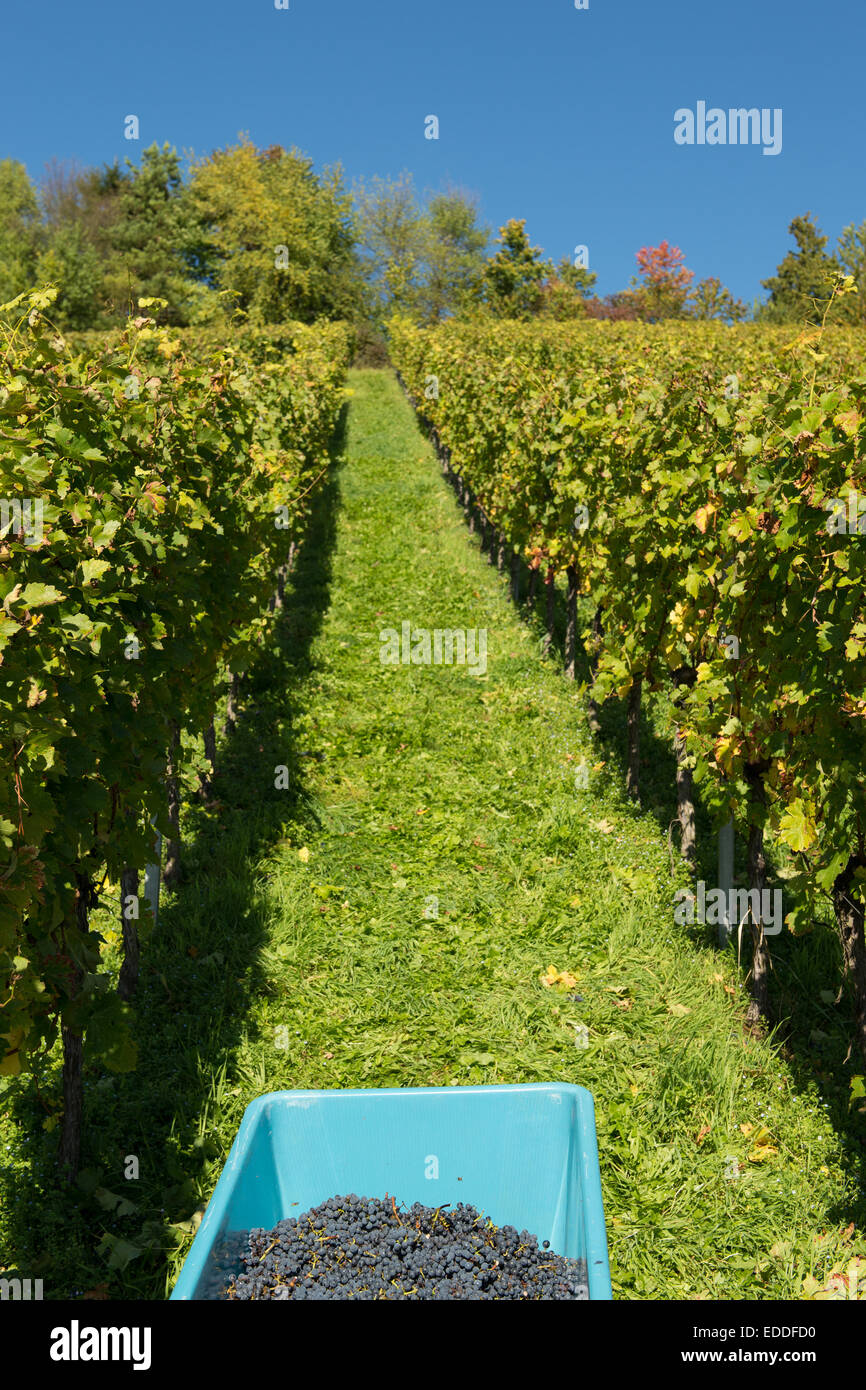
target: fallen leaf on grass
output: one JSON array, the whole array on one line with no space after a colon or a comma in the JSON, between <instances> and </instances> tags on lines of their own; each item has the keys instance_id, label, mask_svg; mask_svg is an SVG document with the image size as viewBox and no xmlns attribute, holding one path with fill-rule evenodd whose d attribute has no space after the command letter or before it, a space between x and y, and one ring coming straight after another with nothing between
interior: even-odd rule
<instances>
[{"instance_id":1,"label":"fallen leaf on grass","mask_svg":"<svg viewBox=\"0 0 866 1390\"><path fill-rule=\"evenodd\" d=\"M546 988L555 987L562 989L574 989L578 982L578 976L569 971L560 972L555 966L551 965L547 970L539 976L540 981Z\"/></svg>"},{"instance_id":2,"label":"fallen leaf on grass","mask_svg":"<svg viewBox=\"0 0 866 1390\"><path fill-rule=\"evenodd\" d=\"M616 1008L623 1010L631 1010L633 1006L633 1001L627 998L620 1000L615 1000L614 1003Z\"/></svg>"},{"instance_id":3,"label":"fallen leaf on grass","mask_svg":"<svg viewBox=\"0 0 866 1390\"><path fill-rule=\"evenodd\" d=\"M691 1008L676 1002L668 1003L668 1012L675 1017L683 1017L691 1013Z\"/></svg>"},{"instance_id":4,"label":"fallen leaf on grass","mask_svg":"<svg viewBox=\"0 0 866 1390\"><path fill-rule=\"evenodd\" d=\"M754 1135L753 1142L754 1146L748 1156L748 1161L754 1163L764 1162L778 1155L778 1150L772 1143L773 1136L765 1126L761 1126Z\"/></svg>"},{"instance_id":5,"label":"fallen leaf on grass","mask_svg":"<svg viewBox=\"0 0 866 1390\"><path fill-rule=\"evenodd\" d=\"M695 1138L695 1143L698 1145L702 1144L703 1140L710 1134L712 1127L711 1125L703 1124L700 1128Z\"/></svg>"},{"instance_id":6,"label":"fallen leaf on grass","mask_svg":"<svg viewBox=\"0 0 866 1390\"><path fill-rule=\"evenodd\" d=\"M298 858L305 863L309 861L310 855L309 848L305 847L298 850Z\"/></svg>"},{"instance_id":7,"label":"fallen leaf on grass","mask_svg":"<svg viewBox=\"0 0 866 1390\"><path fill-rule=\"evenodd\" d=\"M613 823L606 819L595 822L591 822L594 828L604 834L612 834L616 827Z\"/></svg>"},{"instance_id":8,"label":"fallen leaf on grass","mask_svg":"<svg viewBox=\"0 0 866 1390\"><path fill-rule=\"evenodd\" d=\"M866 1299L866 1260L855 1256L849 1262L844 1271L840 1268L832 1270L827 1277L823 1286L811 1275L805 1278L802 1286L804 1298L814 1301L861 1300Z\"/></svg>"}]
</instances>

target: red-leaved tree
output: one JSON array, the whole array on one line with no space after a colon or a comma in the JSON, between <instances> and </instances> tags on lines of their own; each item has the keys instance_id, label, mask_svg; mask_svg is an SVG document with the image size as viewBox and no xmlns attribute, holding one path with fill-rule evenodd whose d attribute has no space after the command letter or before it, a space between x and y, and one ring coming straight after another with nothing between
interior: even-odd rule
<instances>
[{"instance_id":1,"label":"red-leaved tree","mask_svg":"<svg viewBox=\"0 0 866 1390\"><path fill-rule=\"evenodd\" d=\"M632 284L640 301L642 317L653 320L682 317L685 313L690 284L695 274L685 267L683 251L664 240L656 247L642 247L636 254L640 278L633 279Z\"/></svg>"}]
</instances>

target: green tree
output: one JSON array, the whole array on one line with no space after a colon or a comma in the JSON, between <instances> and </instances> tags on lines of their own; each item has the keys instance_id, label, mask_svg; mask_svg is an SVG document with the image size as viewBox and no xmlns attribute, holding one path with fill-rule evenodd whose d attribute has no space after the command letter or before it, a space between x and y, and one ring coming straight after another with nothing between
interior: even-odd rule
<instances>
[{"instance_id":1,"label":"green tree","mask_svg":"<svg viewBox=\"0 0 866 1390\"><path fill-rule=\"evenodd\" d=\"M525 228L525 219L511 219L501 228L497 242L500 248L487 262L484 274L486 302L496 317L508 319L527 319L539 312L544 304L543 284L552 272L551 262L543 260L541 248L531 246Z\"/></svg>"},{"instance_id":2,"label":"green tree","mask_svg":"<svg viewBox=\"0 0 866 1390\"><path fill-rule=\"evenodd\" d=\"M384 323L394 314L405 315L417 321L423 317L422 294L425 255L429 247L425 220L410 174L404 172L398 179L384 179L377 176L367 182L359 181L354 190L356 229L369 290L372 313L379 323Z\"/></svg>"},{"instance_id":3,"label":"green tree","mask_svg":"<svg viewBox=\"0 0 866 1390\"><path fill-rule=\"evenodd\" d=\"M694 317L701 320L719 320L727 322L740 322L748 316L748 309L743 301L736 299L717 277L709 277L697 283L690 296L690 308Z\"/></svg>"},{"instance_id":4,"label":"green tree","mask_svg":"<svg viewBox=\"0 0 866 1390\"><path fill-rule=\"evenodd\" d=\"M139 296L160 297L168 302L161 318L168 324L184 324L192 320L200 294L196 285L194 253L201 240L198 212L184 188L177 151L164 144L161 149L156 143L143 151L139 167L126 160L128 171L119 178L116 215L107 233L113 252L105 279L105 292L113 315L123 317L134 309Z\"/></svg>"},{"instance_id":5,"label":"green tree","mask_svg":"<svg viewBox=\"0 0 866 1390\"><path fill-rule=\"evenodd\" d=\"M340 168L316 174L311 160L295 149L285 150L279 144L260 151L248 138L236 145L213 153L194 167L188 196L199 238L188 243L187 258L199 279L213 291L226 292L236 307L253 322L265 323L293 319L310 322L318 318L354 318L362 302L362 278L355 245L351 199L344 187Z\"/></svg>"},{"instance_id":6,"label":"green tree","mask_svg":"<svg viewBox=\"0 0 866 1390\"><path fill-rule=\"evenodd\" d=\"M107 257L112 251L111 230L119 215L118 200L124 176L116 162L101 169L83 167L74 162L53 159L46 165L39 192L43 223L49 240L56 229L74 224L81 225L87 241L93 244L102 256Z\"/></svg>"},{"instance_id":7,"label":"green tree","mask_svg":"<svg viewBox=\"0 0 866 1390\"><path fill-rule=\"evenodd\" d=\"M555 271L543 285L544 299L542 313L558 320L588 317L587 303L598 275L585 267L576 265L568 256L562 258Z\"/></svg>"},{"instance_id":8,"label":"green tree","mask_svg":"<svg viewBox=\"0 0 866 1390\"><path fill-rule=\"evenodd\" d=\"M457 190L434 194L430 199L422 223L424 241L422 283L420 290L423 317L426 322L435 322L449 315L458 315L479 302L483 292L485 261L483 253L489 238L488 229L477 224L477 207L468 196Z\"/></svg>"},{"instance_id":9,"label":"green tree","mask_svg":"<svg viewBox=\"0 0 866 1390\"><path fill-rule=\"evenodd\" d=\"M833 286L843 273L839 261L826 253L827 237L821 234L811 214L794 218L788 229L796 244L796 250L787 252L775 275L760 283L769 291L769 298L760 311L760 318L766 322L803 322L820 323L832 295Z\"/></svg>"},{"instance_id":10,"label":"green tree","mask_svg":"<svg viewBox=\"0 0 866 1390\"><path fill-rule=\"evenodd\" d=\"M122 175L116 163L101 170L83 168L74 163L55 160L48 164L39 191L43 228L43 246L37 267L36 278L39 283L52 282L58 285L58 296L51 313L62 328L77 329L109 326L113 319L104 284L105 275L113 254L111 230L117 218Z\"/></svg>"},{"instance_id":11,"label":"green tree","mask_svg":"<svg viewBox=\"0 0 866 1390\"><path fill-rule=\"evenodd\" d=\"M845 273L851 275L857 288L857 293L843 300L845 315L848 321L862 324L866 323L866 220L858 226L851 224L844 228L838 243L837 258Z\"/></svg>"},{"instance_id":12,"label":"green tree","mask_svg":"<svg viewBox=\"0 0 866 1390\"><path fill-rule=\"evenodd\" d=\"M34 285L42 232L40 215L36 192L24 165L12 159L0 160L0 304L7 302Z\"/></svg>"},{"instance_id":13,"label":"green tree","mask_svg":"<svg viewBox=\"0 0 866 1390\"><path fill-rule=\"evenodd\" d=\"M430 195L425 206L417 194L410 174L404 172L398 179L375 178L355 186L356 230L364 259L372 311L379 324L398 313L418 322L432 323L467 310L480 301L483 291L485 259L483 254L490 233L477 223L477 205L467 193L452 189Z\"/></svg>"},{"instance_id":14,"label":"green tree","mask_svg":"<svg viewBox=\"0 0 866 1390\"><path fill-rule=\"evenodd\" d=\"M49 242L38 259L35 278L37 283L52 283L58 286L59 293L52 310L52 317L61 328L77 330L100 326L101 314L101 293L103 285L103 264L98 251L87 238L84 228L80 222L67 222L54 230Z\"/></svg>"}]
</instances>

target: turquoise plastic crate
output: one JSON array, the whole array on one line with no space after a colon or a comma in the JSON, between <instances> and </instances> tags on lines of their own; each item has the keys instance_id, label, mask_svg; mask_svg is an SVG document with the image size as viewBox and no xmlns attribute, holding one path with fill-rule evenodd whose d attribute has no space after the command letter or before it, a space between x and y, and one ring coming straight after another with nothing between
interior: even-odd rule
<instances>
[{"instance_id":1,"label":"turquoise plastic crate","mask_svg":"<svg viewBox=\"0 0 866 1390\"><path fill-rule=\"evenodd\" d=\"M172 1300L217 1299L229 1278L241 1268L240 1258L250 1228L269 1229L335 1195L394 1196L399 1203L435 1206L462 1201L475 1206L495 1223L528 1230L561 1255L586 1260L590 1300L610 1300L611 1289L592 1096L583 1086L554 1083L529 1085L281 1091L262 1096L248 1106L223 1171L171 1296Z\"/></svg>"}]
</instances>

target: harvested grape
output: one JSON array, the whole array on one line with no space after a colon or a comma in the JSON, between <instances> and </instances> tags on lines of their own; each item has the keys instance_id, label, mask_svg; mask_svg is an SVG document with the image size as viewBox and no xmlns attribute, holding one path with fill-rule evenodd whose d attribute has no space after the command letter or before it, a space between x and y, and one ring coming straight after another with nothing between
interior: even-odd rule
<instances>
[{"instance_id":1,"label":"harvested grape","mask_svg":"<svg viewBox=\"0 0 866 1390\"><path fill-rule=\"evenodd\" d=\"M464 1203L434 1208L417 1203L402 1209L393 1197L369 1198L352 1195L331 1198L296 1218L283 1219L270 1232L260 1228L250 1231L242 1269L222 1295L233 1300L437 1299L442 1300L508 1299L517 1300L588 1299L586 1261L568 1259L540 1247L536 1236L508 1225L497 1227L472 1206Z\"/></svg>"}]
</instances>

